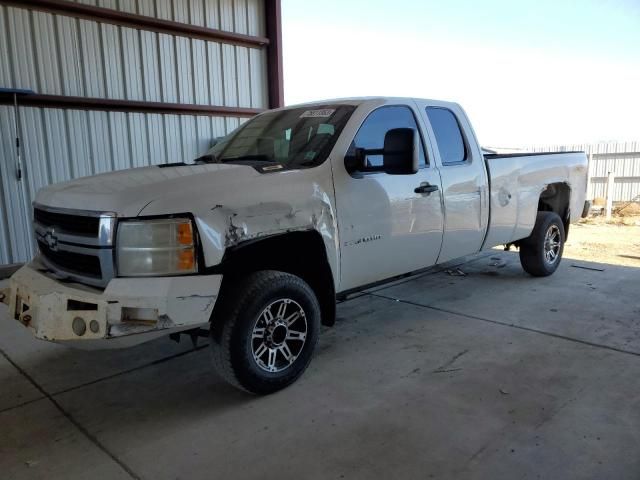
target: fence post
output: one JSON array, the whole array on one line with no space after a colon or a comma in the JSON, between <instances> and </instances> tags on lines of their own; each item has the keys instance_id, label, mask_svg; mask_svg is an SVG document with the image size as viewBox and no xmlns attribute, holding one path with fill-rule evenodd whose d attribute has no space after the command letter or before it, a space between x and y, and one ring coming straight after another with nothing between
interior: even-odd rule
<instances>
[{"instance_id":1,"label":"fence post","mask_svg":"<svg viewBox=\"0 0 640 480\"><path fill-rule=\"evenodd\" d=\"M591 146L589 149L587 172L586 199L589 200L593 200L592 190L591 185L591 170L593 167L593 154Z\"/></svg>"},{"instance_id":2,"label":"fence post","mask_svg":"<svg viewBox=\"0 0 640 480\"><path fill-rule=\"evenodd\" d=\"M606 208L606 219L610 221L612 214L612 209L614 190L615 172L608 172L607 185Z\"/></svg>"}]
</instances>

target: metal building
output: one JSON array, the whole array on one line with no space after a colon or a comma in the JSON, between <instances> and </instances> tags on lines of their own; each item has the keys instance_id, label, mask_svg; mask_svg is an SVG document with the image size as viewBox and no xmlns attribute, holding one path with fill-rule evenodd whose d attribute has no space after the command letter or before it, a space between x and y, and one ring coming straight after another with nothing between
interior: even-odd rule
<instances>
[{"instance_id":1,"label":"metal building","mask_svg":"<svg viewBox=\"0 0 640 480\"><path fill-rule=\"evenodd\" d=\"M26 261L36 252L31 227L31 204L38 189L48 184L113 170L193 159L210 146L211 140L230 132L245 119L266 108L283 106L280 0L0 0L0 264ZM33 91L29 95L16 89Z\"/></svg>"}]
</instances>

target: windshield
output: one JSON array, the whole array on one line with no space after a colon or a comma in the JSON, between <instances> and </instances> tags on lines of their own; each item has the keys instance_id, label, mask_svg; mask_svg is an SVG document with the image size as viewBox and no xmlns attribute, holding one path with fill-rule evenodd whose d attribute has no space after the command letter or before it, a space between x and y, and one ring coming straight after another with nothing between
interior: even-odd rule
<instances>
[{"instance_id":1,"label":"windshield","mask_svg":"<svg viewBox=\"0 0 640 480\"><path fill-rule=\"evenodd\" d=\"M355 107L348 105L319 105L319 106L295 108L263 113L251 119L229 135L223 138L203 156L197 161L206 162L226 163L239 162L248 163L258 166L267 166L271 164L278 168L306 168L320 165L328 155Z\"/></svg>"}]
</instances>

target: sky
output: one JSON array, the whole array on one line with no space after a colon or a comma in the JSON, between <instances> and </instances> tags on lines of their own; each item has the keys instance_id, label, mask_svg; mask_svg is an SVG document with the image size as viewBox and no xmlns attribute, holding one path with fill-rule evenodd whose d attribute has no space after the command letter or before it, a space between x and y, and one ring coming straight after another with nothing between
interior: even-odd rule
<instances>
[{"instance_id":1,"label":"sky","mask_svg":"<svg viewBox=\"0 0 640 480\"><path fill-rule=\"evenodd\" d=\"M307 101L354 96L403 96L455 101L465 109L483 146L520 148L534 145L571 144L617 141L640 140L640 0L567 1L563 0L450 0L446 1L380 0L282 0L285 104L289 105Z\"/></svg>"}]
</instances>

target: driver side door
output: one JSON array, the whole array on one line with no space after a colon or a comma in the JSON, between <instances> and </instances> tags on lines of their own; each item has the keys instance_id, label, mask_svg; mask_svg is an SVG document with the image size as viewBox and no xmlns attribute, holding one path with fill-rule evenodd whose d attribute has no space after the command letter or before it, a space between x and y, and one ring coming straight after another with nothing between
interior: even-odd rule
<instances>
[{"instance_id":1,"label":"driver side door","mask_svg":"<svg viewBox=\"0 0 640 480\"><path fill-rule=\"evenodd\" d=\"M370 112L360 127L347 152L347 157L357 148L368 150L383 149L385 136L388 131L397 128L413 128L420 134L419 144L420 166L417 173L397 175L380 171L364 173L347 171L343 157L335 157L334 177L338 222L340 237L341 269L340 292L436 264L441 247L443 232L443 216L439 173L434 163L428 161L422 136L415 112L409 105L384 105ZM369 166L382 166L382 155L369 155L366 160Z\"/></svg>"}]
</instances>

